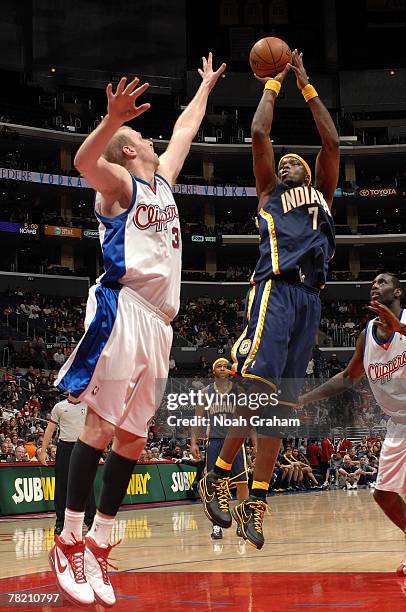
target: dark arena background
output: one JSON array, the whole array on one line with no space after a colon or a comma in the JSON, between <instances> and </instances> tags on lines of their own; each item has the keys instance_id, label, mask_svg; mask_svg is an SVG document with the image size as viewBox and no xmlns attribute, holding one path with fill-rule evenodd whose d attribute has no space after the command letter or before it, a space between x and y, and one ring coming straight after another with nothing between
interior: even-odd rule
<instances>
[{"instance_id":1,"label":"dark arena background","mask_svg":"<svg viewBox=\"0 0 406 612\"><path fill-rule=\"evenodd\" d=\"M212 51L215 69L224 61L228 65L209 97L206 113L173 190L179 213L183 243L180 311L172 323L174 333L166 394L150 425L146 445L134 470L110 539L116 544L110 575L119 611L213 611L406 610L405 537L375 502L375 481L389 417L378 407L366 378L340 396L298 407L299 426L285 434L268 493L269 515L264 516L265 547L256 551L230 528L217 540L202 508L197 485L204 466L205 430L198 439L200 459L192 455L189 422L195 406L186 404L173 414L168 408L168 396L201 389L212 381L212 364L217 358L227 357L244 328L244 303L258 255L257 200L252 160L251 122L262 94L262 85L254 78L248 60L252 45L263 37L276 36L301 53L309 77L332 116L339 135L340 169L332 207L337 247L321 297L322 315L303 385L305 392L343 371L354 354L356 339L374 314L367 309L373 279L382 272L394 273L406 290L406 0L315 0L305 3L292 0L157 0L133 1L2 0L0 15L0 221L0 610L16 607L25 610L76 609L59 591L47 559L54 540L55 456L60 445L57 427L45 451L42 444L53 406L64 397L52 384L83 334L87 292L104 270L92 190L74 166L74 156L87 135L99 125L106 114L106 84L116 87L122 76L151 84L141 99L152 107L129 125L151 139L159 156L167 148L175 121L199 87L202 58ZM271 135L276 161L293 150L314 169L321 138L293 75L288 74L276 103ZM357 487L337 470L347 452L359 478ZM245 443L250 484L258 450L249 438ZM104 451L95 480L96 501L103 477L103 463L111 450L110 444ZM292 448L303 458L300 466L288 470ZM395 572L404 558L405 576Z\"/></svg>"}]
</instances>

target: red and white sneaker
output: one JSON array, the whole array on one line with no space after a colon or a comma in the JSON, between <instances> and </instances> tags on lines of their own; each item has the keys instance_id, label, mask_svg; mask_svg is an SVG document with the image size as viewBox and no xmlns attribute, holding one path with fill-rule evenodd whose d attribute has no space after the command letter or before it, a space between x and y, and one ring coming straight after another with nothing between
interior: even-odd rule
<instances>
[{"instance_id":1,"label":"red and white sneaker","mask_svg":"<svg viewBox=\"0 0 406 612\"><path fill-rule=\"evenodd\" d=\"M59 588L65 597L75 604L86 606L94 604L94 594L92 588L86 579L84 571L84 563L85 541L76 541L72 544L66 543L60 536L56 535L54 545L51 549L48 557L51 569L56 577L57 583Z\"/></svg>"},{"instance_id":2,"label":"red and white sneaker","mask_svg":"<svg viewBox=\"0 0 406 612\"><path fill-rule=\"evenodd\" d=\"M406 559L402 561L396 572L397 576L401 577L406 578Z\"/></svg>"},{"instance_id":3,"label":"red and white sneaker","mask_svg":"<svg viewBox=\"0 0 406 612\"><path fill-rule=\"evenodd\" d=\"M105 607L113 606L116 602L116 597L107 572L107 568L111 567L114 569L118 569L117 567L108 562L108 557L112 549L121 542L105 547L101 547L95 542L93 538L85 536L85 571L86 577L94 592L95 599Z\"/></svg>"}]
</instances>

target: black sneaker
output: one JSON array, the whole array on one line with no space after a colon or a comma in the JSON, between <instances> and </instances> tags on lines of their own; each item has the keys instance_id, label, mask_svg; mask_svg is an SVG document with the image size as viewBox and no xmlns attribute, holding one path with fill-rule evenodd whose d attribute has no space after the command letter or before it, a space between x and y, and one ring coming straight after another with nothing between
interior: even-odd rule
<instances>
[{"instance_id":1,"label":"black sneaker","mask_svg":"<svg viewBox=\"0 0 406 612\"><path fill-rule=\"evenodd\" d=\"M223 536L221 527L217 525L213 525L212 533L211 534L211 538L215 540L222 539Z\"/></svg>"},{"instance_id":2,"label":"black sneaker","mask_svg":"<svg viewBox=\"0 0 406 612\"><path fill-rule=\"evenodd\" d=\"M229 489L229 477L220 477L211 470L199 481L199 491L203 504L204 510L206 515L212 523L223 528L229 528L232 523L232 519L229 508L229 500L231 496Z\"/></svg>"},{"instance_id":3,"label":"black sneaker","mask_svg":"<svg viewBox=\"0 0 406 612\"><path fill-rule=\"evenodd\" d=\"M236 531L237 538L238 537L243 538L243 535L242 530L240 525L238 525Z\"/></svg>"},{"instance_id":4,"label":"black sneaker","mask_svg":"<svg viewBox=\"0 0 406 612\"><path fill-rule=\"evenodd\" d=\"M63 530L63 526L56 525L54 529L54 535L59 535L61 534Z\"/></svg>"},{"instance_id":5,"label":"black sneaker","mask_svg":"<svg viewBox=\"0 0 406 612\"><path fill-rule=\"evenodd\" d=\"M261 549L264 544L264 540L262 527L264 514L268 509L267 503L262 499L252 496L249 497L249 498L238 505L233 509L232 514L233 518L241 528L242 536L247 542L257 549Z\"/></svg>"}]
</instances>

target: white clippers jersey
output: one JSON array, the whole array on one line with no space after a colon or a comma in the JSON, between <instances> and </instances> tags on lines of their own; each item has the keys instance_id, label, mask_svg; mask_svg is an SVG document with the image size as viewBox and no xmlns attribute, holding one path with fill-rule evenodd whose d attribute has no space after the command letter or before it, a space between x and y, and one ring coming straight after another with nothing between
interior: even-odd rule
<instances>
[{"instance_id":1,"label":"white clippers jersey","mask_svg":"<svg viewBox=\"0 0 406 612\"><path fill-rule=\"evenodd\" d=\"M385 413L394 418L406 422L406 337L398 333L392 334L385 343L379 341L375 327L370 320L365 331L364 357L363 362L365 371L376 400ZM406 324L406 310L401 310L400 322Z\"/></svg>"},{"instance_id":2,"label":"white clippers jersey","mask_svg":"<svg viewBox=\"0 0 406 612\"><path fill-rule=\"evenodd\" d=\"M164 178L155 174L155 192L146 181L133 176L133 196L129 209L113 218L109 218L96 213L99 223L99 234L103 255L105 273L96 281L102 284L119 283L133 290L172 319L176 316L179 308L180 294L182 244L178 211L170 186ZM96 193L96 211L101 194Z\"/></svg>"}]
</instances>

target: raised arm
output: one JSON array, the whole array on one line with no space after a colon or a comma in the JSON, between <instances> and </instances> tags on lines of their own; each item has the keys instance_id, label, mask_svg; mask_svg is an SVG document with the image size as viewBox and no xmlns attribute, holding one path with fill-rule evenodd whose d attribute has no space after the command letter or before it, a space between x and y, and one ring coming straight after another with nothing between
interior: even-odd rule
<instances>
[{"instance_id":1,"label":"raised arm","mask_svg":"<svg viewBox=\"0 0 406 612\"><path fill-rule=\"evenodd\" d=\"M256 189L259 200L270 193L280 181L275 172L275 165L274 154L270 136L273 119L274 109L276 98L278 94L275 90L279 89L291 66L287 65L283 71L271 79L266 77L264 78L256 77L265 87L260 101L252 121L251 128L253 163L253 169L256 182Z\"/></svg>"},{"instance_id":2,"label":"raised arm","mask_svg":"<svg viewBox=\"0 0 406 612\"><path fill-rule=\"evenodd\" d=\"M339 137L334 123L329 112L314 89L315 96L308 100L308 103L321 139L322 146L316 160L315 175L315 179L314 184L315 188L322 192L326 200L327 204L331 207L333 199L333 195L337 185L339 174L339 162L340 158L339 143ZM303 55L295 49L292 54L292 69L296 75L298 89L305 95L303 91L307 85L310 90L309 80L305 69L303 65Z\"/></svg>"},{"instance_id":3,"label":"raised arm","mask_svg":"<svg viewBox=\"0 0 406 612\"><path fill-rule=\"evenodd\" d=\"M353 388L359 380L363 377L365 373L363 365L363 356L365 336L365 330L363 330L357 340L355 352L351 360L343 372L339 373L320 386L305 394L299 398L299 404L303 405L328 398L342 393L349 389Z\"/></svg>"},{"instance_id":4,"label":"raised arm","mask_svg":"<svg viewBox=\"0 0 406 612\"><path fill-rule=\"evenodd\" d=\"M120 127L126 122L137 117L150 108L150 104L146 103L137 107L135 104L139 96L150 86L147 82L138 88L139 78L134 78L126 87L126 79L124 76L118 84L114 95L111 82L107 87L106 91L108 102L107 113L97 128L87 137L78 150L73 163L77 169L86 179L93 189L108 197L119 196L122 192L127 190L131 201L132 190L131 177L124 167L118 164L109 162L103 157L103 153L111 139Z\"/></svg>"},{"instance_id":5,"label":"raised arm","mask_svg":"<svg viewBox=\"0 0 406 612\"><path fill-rule=\"evenodd\" d=\"M225 62L219 67L217 71L213 71L212 60L212 53L210 52L207 59L203 56L203 68L198 70L202 80L202 82L194 97L179 117L175 124L169 144L166 150L159 158L159 167L158 171L171 185L175 182L178 175L189 152L191 144L200 126L206 111L208 97L211 91L226 68Z\"/></svg>"}]
</instances>

